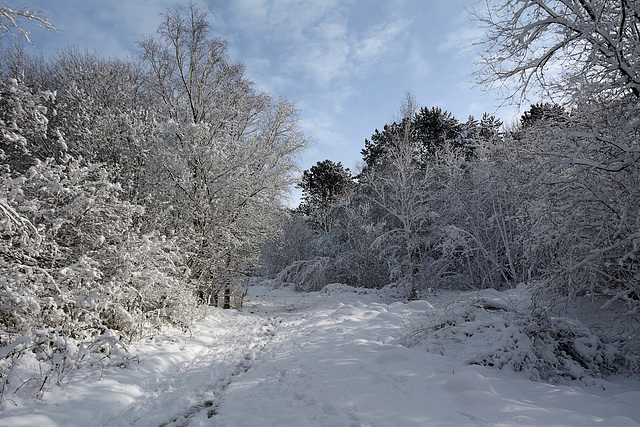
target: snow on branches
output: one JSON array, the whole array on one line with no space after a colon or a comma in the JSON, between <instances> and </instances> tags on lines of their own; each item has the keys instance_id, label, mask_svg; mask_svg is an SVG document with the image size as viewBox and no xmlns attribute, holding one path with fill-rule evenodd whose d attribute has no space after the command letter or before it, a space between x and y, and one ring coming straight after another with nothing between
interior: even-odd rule
<instances>
[{"instance_id":1,"label":"snow on branches","mask_svg":"<svg viewBox=\"0 0 640 427\"><path fill-rule=\"evenodd\" d=\"M15 32L25 38L28 43L32 43L29 38L30 31L28 31L23 28L22 21L26 20L35 24L48 30L55 30L49 19L41 16L39 11L30 11L26 9L12 9L4 6L0 8L0 36L8 33L16 36Z\"/></svg>"},{"instance_id":2,"label":"snow on branches","mask_svg":"<svg viewBox=\"0 0 640 427\"><path fill-rule=\"evenodd\" d=\"M596 95L606 93L622 94L629 93L640 98L640 5L634 0L611 1L607 0L486 0L486 9L474 13L476 19L486 30L486 36L480 44L484 49L477 73L478 82L488 87L499 87L506 91L505 97L520 104L526 99L526 93L537 88L543 94L557 95L559 100L572 100L581 93Z\"/></svg>"}]
</instances>

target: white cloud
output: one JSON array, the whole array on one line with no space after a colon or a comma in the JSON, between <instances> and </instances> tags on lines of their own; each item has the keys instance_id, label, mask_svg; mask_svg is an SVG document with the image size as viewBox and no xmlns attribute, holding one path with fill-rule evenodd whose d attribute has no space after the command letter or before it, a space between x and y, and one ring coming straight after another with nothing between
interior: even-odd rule
<instances>
[{"instance_id":1,"label":"white cloud","mask_svg":"<svg viewBox=\"0 0 640 427\"><path fill-rule=\"evenodd\" d=\"M277 59L272 64L271 72L279 74L283 77L290 77L295 75L297 80L303 79L309 84L326 87L333 81L345 76L348 72L347 58L349 53L349 47L347 41L347 23L343 14L345 9L340 7L338 2L327 1L310 3L307 1L246 0L233 3L229 9L231 24L240 37L253 47L254 52L258 55L263 54Z\"/></svg>"},{"instance_id":2,"label":"white cloud","mask_svg":"<svg viewBox=\"0 0 640 427\"><path fill-rule=\"evenodd\" d=\"M397 50L405 43L408 35L407 31L412 21L402 18L397 18L391 21L383 22L369 31L366 37L356 43L355 55L358 60L369 63L385 55L389 52Z\"/></svg>"},{"instance_id":3,"label":"white cloud","mask_svg":"<svg viewBox=\"0 0 640 427\"><path fill-rule=\"evenodd\" d=\"M407 73L415 80L419 80L429 73L432 68L431 63L427 57L427 52L421 42L413 41L410 48L406 54L406 60L403 67L410 72Z\"/></svg>"},{"instance_id":4,"label":"white cloud","mask_svg":"<svg viewBox=\"0 0 640 427\"><path fill-rule=\"evenodd\" d=\"M137 48L135 42L144 35L155 31L160 21L159 15L167 9L175 5L175 0L161 0L133 2L128 0L113 0L109 2L108 7L99 6L85 0L34 0L29 3L29 8L45 11L43 15L49 17L57 32L33 31L33 39L37 49L42 49L46 56L53 54L54 49L70 45L87 48L91 51L96 50L101 54L108 57L120 57L135 52Z\"/></svg>"},{"instance_id":5,"label":"white cloud","mask_svg":"<svg viewBox=\"0 0 640 427\"><path fill-rule=\"evenodd\" d=\"M297 45L293 46L292 55L285 59L292 72L301 72L304 79L310 79L313 84L326 88L334 81L348 76L350 72L349 56L350 52L346 19L342 16L337 14L330 14L319 19L315 24L304 31L301 39L297 40Z\"/></svg>"},{"instance_id":6,"label":"white cloud","mask_svg":"<svg viewBox=\"0 0 640 427\"><path fill-rule=\"evenodd\" d=\"M438 45L438 52L445 53L452 53L455 57L459 58L467 56L475 56L478 47L473 44L480 41L484 34L483 29L476 27L461 27L447 34L445 41Z\"/></svg>"},{"instance_id":7,"label":"white cloud","mask_svg":"<svg viewBox=\"0 0 640 427\"><path fill-rule=\"evenodd\" d=\"M247 1L237 1L232 3L233 11L234 25L247 31L253 29L261 31L268 20L268 8L267 1L263 0L251 0Z\"/></svg>"},{"instance_id":8,"label":"white cloud","mask_svg":"<svg viewBox=\"0 0 640 427\"><path fill-rule=\"evenodd\" d=\"M399 66L398 57L409 48L406 44L409 37L412 20L394 15L370 16L378 19L363 21L364 31L355 27L353 20L355 13L362 14L362 8L369 9L366 5L335 0L310 3L305 0L242 0L229 6L231 25L243 39L254 46L253 53L259 55L263 52L276 58L268 72L299 81L324 92L331 91L342 94L349 92L347 81L355 76L361 77L373 71L386 70Z\"/></svg>"}]
</instances>

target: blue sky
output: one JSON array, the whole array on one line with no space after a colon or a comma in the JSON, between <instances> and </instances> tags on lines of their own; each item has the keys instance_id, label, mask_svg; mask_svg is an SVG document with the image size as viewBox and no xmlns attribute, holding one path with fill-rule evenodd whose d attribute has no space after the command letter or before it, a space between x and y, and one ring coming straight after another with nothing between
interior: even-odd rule
<instances>
[{"instance_id":1,"label":"blue sky","mask_svg":"<svg viewBox=\"0 0 640 427\"><path fill-rule=\"evenodd\" d=\"M247 77L255 82L257 88L288 99L299 108L302 127L312 144L301 160L300 165L303 170L325 159L337 161L354 170L361 159L360 151L374 130L395 120L404 92L411 90L420 106L438 106L449 111L464 122L470 114L480 118L484 110L510 122L517 114L515 107L497 108L496 94L487 94L472 84L473 61L477 54L472 43L480 38L482 33L471 20L468 11L477 1L470 0L198 0L210 9L213 32L229 40L229 53L232 58L245 64ZM33 0L24 3L12 2L10 7L44 11L58 31L52 33L30 27L35 51L41 51L47 56L59 48L72 45L97 51L108 57L119 57L135 54L139 37L154 32L159 22L159 13L181 1L173 0Z\"/></svg>"}]
</instances>

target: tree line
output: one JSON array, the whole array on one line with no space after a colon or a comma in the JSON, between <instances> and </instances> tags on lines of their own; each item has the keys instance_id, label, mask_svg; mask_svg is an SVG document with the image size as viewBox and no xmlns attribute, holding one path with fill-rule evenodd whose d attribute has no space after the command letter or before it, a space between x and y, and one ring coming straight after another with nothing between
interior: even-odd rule
<instances>
[{"instance_id":1,"label":"tree line","mask_svg":"<svg viewBox=\"0 0 640 427\"><path fill-rule=\"evenodd\" d=\"M477 82L490 87L500 86L504 98L523 104L532 93L547 101L531 104L516 124L505 126L488 114L462 122L440 108L419 107L410 92L404 98L398 120L376 131L364 143L361 171L354 173L327 159L303 173L301 205L284 220L284 235L264 249L262 261L263 272L284 283L293 283L300 290L317 290L332 282L375 288L394 283L403 299L414 298L435 288L467 289L504 288L527 282L532 290L537 314L542 317L569 305L577 297L586 296L599 301L603 310L614 309L625 327L617 328L625 340L636 343L640 304L640 167L640 108L638 91L640 79L640 9L636 2L525 0L486 1L486 10L474 15L487 34L481 42L483 53L478 65Z\"/></svg>"}]
</instances>

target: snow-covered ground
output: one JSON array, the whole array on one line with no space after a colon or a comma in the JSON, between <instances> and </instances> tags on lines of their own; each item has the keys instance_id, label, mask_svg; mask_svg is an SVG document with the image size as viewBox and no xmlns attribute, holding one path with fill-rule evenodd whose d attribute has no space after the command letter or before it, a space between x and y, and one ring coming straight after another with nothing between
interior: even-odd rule
<instances>
[{"instance_id":1,"label":"snow-covered ground","mask_svg":"<svg viewBox=\"0 0 640 427\"><path fill-rule=\"evenodd\" d=\"M438 300L385 304L379 294L358 292L337 288L330 292L296 293L291 290L252 286L242 311L211 309L206 319L193 326L192 334L168 333L137 346L138 358L126 369L111 367L96 371L86 367L69 375L63 387L47 390L42 400L32 400L27 383L17 394L5 397L0 414L0 426L180 426L184 425L243 426L363 426L512 425L615 426L640 425L640 379L624 378L601 382L595 386L558 386L529 380L521 373L465 364L458 358L429 353L423 346L407 347L402 345L413 323L438 304Z\"/></svg>"}]
</instances>

